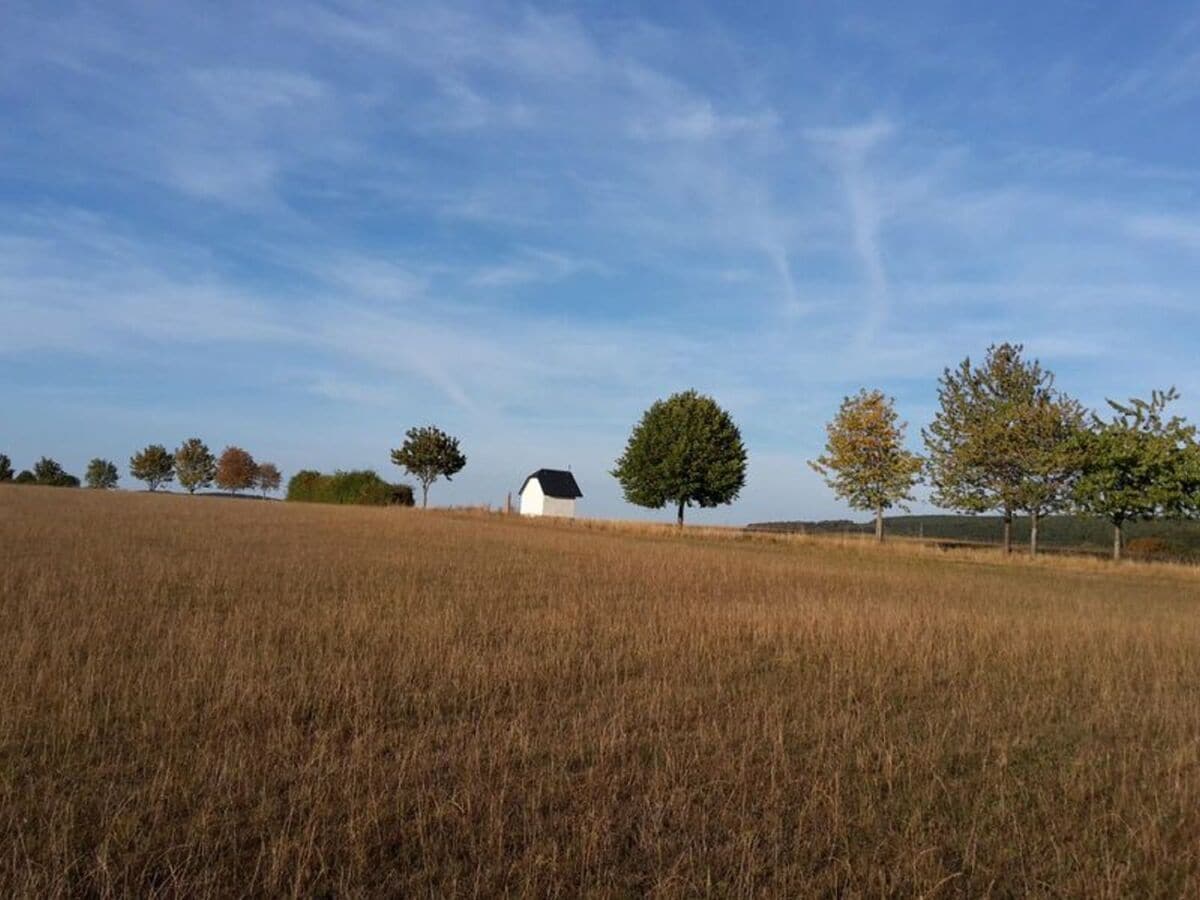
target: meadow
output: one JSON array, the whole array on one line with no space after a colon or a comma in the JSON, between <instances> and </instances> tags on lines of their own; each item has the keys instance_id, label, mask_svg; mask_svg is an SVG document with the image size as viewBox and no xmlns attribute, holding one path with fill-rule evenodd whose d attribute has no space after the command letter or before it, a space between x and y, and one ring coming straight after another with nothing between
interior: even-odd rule
<instances>
[{"instance_id":1,"label":"meadow","mask_svg":"<svg viewBox=\"0 0 1200 900\"><path fill-rule=\"evenodd\" d=\"M1014 896L1198 896L1200 888L1200 576L1190 567L943 552L899 541L878 548L865 541L527 521L496 515L0 486L0 893L4 896Z\"/></svg>"}]
</instances>

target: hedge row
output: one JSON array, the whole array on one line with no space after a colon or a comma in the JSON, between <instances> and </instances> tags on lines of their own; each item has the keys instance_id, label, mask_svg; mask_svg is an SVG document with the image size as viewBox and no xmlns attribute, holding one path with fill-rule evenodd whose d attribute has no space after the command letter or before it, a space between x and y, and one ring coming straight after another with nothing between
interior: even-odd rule
<instances>
[{"instance_id":1,"label":"hedge row","mask_svg":"<svg viewBox=\"0 0 1200 900\"><path fill-rule=\"evenodd\" d=\"M411 486L404 484L392 484L385 481L372 470L336 472L331 475L312 470L301 470L289 480L286 497L287 501L363 505L391 505L414 506L414 494Z\"/></svg>"}]
</instances>

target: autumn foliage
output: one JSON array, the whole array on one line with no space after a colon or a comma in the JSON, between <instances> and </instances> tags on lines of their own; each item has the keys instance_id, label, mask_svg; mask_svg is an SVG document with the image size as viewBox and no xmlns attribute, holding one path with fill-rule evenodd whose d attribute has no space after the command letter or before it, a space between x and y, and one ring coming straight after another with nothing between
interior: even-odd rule
<instances>
[{"instance_id":1,"label":"autumn foliage","mask_svg":"<svg viewBox=\"0 0 1200 900\"><path fill-rule=\"evenodd\" d=\"M255 487L258 474L258 467L252 455L241 447L229 446L224 449L218 460L214 479L217 486L223 490L235 493Z\"/></svg>"}]
</instances>

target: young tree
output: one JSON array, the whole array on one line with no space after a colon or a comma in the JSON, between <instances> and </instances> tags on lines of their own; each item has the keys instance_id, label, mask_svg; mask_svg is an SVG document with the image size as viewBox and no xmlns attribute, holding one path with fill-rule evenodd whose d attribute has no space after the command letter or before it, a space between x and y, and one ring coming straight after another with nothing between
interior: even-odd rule
<instances>
[{"instance_id":1,"label":"young tree","mask_svg":"<svg viewBox=\"0 0 1200 900\"><path fill-rule=\"evenodd\" d=\"M1196 428L1179 417L1163 418L1166 406L1179 397L1174 389L1153 392L1149 401L1135 398L1124 404L1108 401L1115 414L1108 422L1094 416L1091 428L1078 436L1075 444L1082 471L1075 489L1075 499L1082 512L1108 520L1114 526L1112 557L1118 561L1122 557L1124 527L1126 523L1160 517L1176 517L1195 514L1200 503L1200 449L1196 441Z\"/></svg>"},{"instance_id":2,"label":"young tree","mask_svg":"<svg viewBox=\"0 0 1200 900\"><path fill-rule=\"evenodd\" d=\"M862 389L856 396L844 398L836 416L827 426L827 442L824 454L809 463L835 492L853 508L875 512L875 540L883 541L883 511L912 499L911 492L919 477L922 461L903 446L906 424L899 421L892 400L879 391Z\"/></svg>"},{"instance_id":3,"label":"young tree","mask_svg":"<svg viewBox=\"0 0 1200 900\"><path fill-rule=\"evenodd\" d=\"M428 487L440 477L445 477L447 481L464 468L467 461L465 456L460 452L458 440L434 426L410 428L406 433L406 438L401 448L391 450L391 459L394 464L403 468L420 482L422 489L422 508L427 508Z\"/></svg>"},{"instance_id":4,"label":"young tree","mask_svg":"<svg viewBox=\"0 0 1200 900\"><path fill-rule=\"evenodd\" d=\"M57 461L47 457L41 457L35 465L33 471L35 482L40 485L53 486L78 487L80 483L78 478L67 473Z\"/></svg>"},{"instance_id":5,"label":"young tree","mask_svg":"<svg viewBox=\"0 0 1200 900\"><path fill-rule=\"evenodd\" d=\"M206 444L201 439L194 437L187 440L176 450L174 455L176 472L180 485L186 489L189 494L193 494L198 489L207 488L212 484L216 474L216 460Z\"/></svg>"},{"instance_id":6,"label":"young tree","mask_svg":"<svg viewBox=\"0 0 1200 900\"><path fill-rule=\"evenodd\" d=\"M235 494L242 490L253 488L256 483L258 467L250 453L236 446L227 446L218 460L215 476L217 486Z\"/></svg>"},{"instance_id":7,"label":"young tree","mask_svg":"<svg viewBox=\"0 0 1200 900\"><path fill-rule=\"evenodd\" d=\"M148 488L152 493L161 486L175 480L174 458L163 445L154 444L146 447L130 458L130 474L136 479L146 482Z\"/></svg>"},{"instance_id":8,"label":"young tree","mask_svg":"<svg viewBox=\"0 0 1200 900\"><path fill-rule=\"evenodd\" d=\"M1031 479L1035 423L1041 421L1035 410L1047 403L1059 402L1060 396L1053 387L1053 376L1035 360L1028 363L1021 358L1022 345L1003 344L989 347L983 366L973 367L968 357L954 370L946 369L939 383L940 408L934 422L922 432L927 449L926 471L935 504L973 514L996 510L1004 517L1004 552L1011 552L1013 513L1029 505L1028 487Z\"/></svg>"},{"instance_id":9,"label":"young tree","mask_svg":"<svg viewBox=\"0 0 1200 900\"><path fill-rule=\"evenodd\" d=\"M257 465L256 484L264 498L270 493L277 491L282 482L281 474L276 465L270 462L264 462Z\"/></svg>"},{"instance_id":10,"label":"young tree","mask_svg":"<svg viewBox=\"0 0 1200 900\"><path fill-rule=\"evenodd\" d=\"M657 509L671 504L677 509L677 525L683 527L685 508L694 504L706 508L731 503L745 485L747 454L738 429L730 416L710 397L689 390L656 402L646 411L631 433L624 451L612 473L621 483L626 501L640 506Z\"/></svg>"},{"instance_id":11,"label":"young tree","mask_svg":"<svg viewBox=\"0 0 1200 900\"><path fill-rule=\"evenodd\" d=\"M1023 475L1017 494L1017 507L1030 515L1030 556L1038 554L1039 527L1042 517L1069 507L1081 466L1073 442L1086 425L1084 408L1075 400L1048 387L1035 391L1034 397L1017 412L1017 430L1023 437L1021 444L1014 448L1017 464Z\"/></svg>"},{"instance_id":12,"label":"young tree","mask_svg":"<svg viewBox=\"0 0 1200 900\"><path fill-rule=\"evenodd\" d=\"M86 483L89 488L103 490L115 488L118 482L119 477L117 468L114 463L105 459L95 458L90 461L86 471L85 478Z\"/></svg>"},{"instance_id":13,"label":"young tree","mask_svg":"<svg viewBox=\"0 0 1200 900\"><path fill-rule=\"evenodd\" d=\"M7 482L13 480L14 474L10 458L4 454L0 454L0 482Z\"/></svg>"}]
</instances>

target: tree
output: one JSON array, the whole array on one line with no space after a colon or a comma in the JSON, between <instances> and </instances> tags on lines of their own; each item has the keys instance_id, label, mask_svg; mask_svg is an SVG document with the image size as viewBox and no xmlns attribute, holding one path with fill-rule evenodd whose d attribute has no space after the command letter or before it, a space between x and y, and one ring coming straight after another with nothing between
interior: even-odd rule
<instances>
[{"instance_id":1,"label":"tree","mask_svg":"<svg viewBox=\"0 0 1200 900\"><path fill-rule=\"evenodd\" d=\"M394 464L403 468L420 482L422 489L422 507L427 508L428 488L440 477L445 477L447 481L464 468L467 461L465 456L460 452L458 439L450 436L435 426L410 428L406 433L406 438L401 448L391 450L391 459Z\"/></svg>"},{"instance_id":2,"label":"tree","mask_svg":"<svg viewBox=\"0 0 1200 900\"><path fill-rule=\"evenodd\" d=\"M885 510L910 500L913 486L917 483L922 465L921 459L903 447L906 424L899 421L892 400L879 391L862 389L856 396L844 398L836 416L827 426L827 441L824 454L810 463L832 489L853 508L875 512L875 540L883 541L883 518Z\"/></svg>"},{"instance_id":3,"label":"tree","mask_svg":"<svg viewBox=\"0 0 1200 900\"><path fill-rule=\"evenodd\" d=\"M174 458L163 445L154 444L146 447L130 458L130 474L136 479L146 482L149 491L154 492L161 486L175 480Z\"/></svg>"},{"instance_id":4,"label":"tree","mask_svg":"<svg viewBox=\"0 0 1200 900\"><path fill-rule=\"evenodd\" d=\"M1044 407L1057 405L1064 411L1071 402L1054 390L1052 374L1042 369L1038 361L1026 362L1021 358L1022 345L1003 344L990 346L982 367L973 367L968 357L954 370L946 369L938 383L940 407L934 422L922 432L927 449L926 475L933 488L933 501L938 505L973 514L996 510L1004 517L1004 552L1011 552L1011 526L1014 512L1034 506L1044 512L1030 484L1039 468L1053 468L1036 437L1044 427Z\"/></svg>"},{"instance_id":5,"label":"tree","mask_svg":"<svg viewBox=\"0 0 1200 900\"><path fill-rule=\"evenodd\" d=\"M117 467L114 463L105 459L95 458L90 461L86 471L85 478L86 483L89 488L102 490L115 488L119 478Z\"/></svg>"},{"instance_id":6,"label":"tree","mask_svg":"<svg viewBox=\"0 0 1200 900\"><path fill-rule=\"evenodd\" d=\"M206 444L201 439L194 437L185 441L175 452L174 456L176 473L180 484L190 494L194 494L195 490L210 487L216 475L216 460Z\"/></svg>"},{"instance_id":7,"label":"tree","mask_svg":"<svg viewBox=\"0 0 1200 900\"><path fill-rule=\"evenodd\" d=\"M14 474L10 458L4 454L0 454L0 482L7 482L13 480Z\"/></svg>"},{"instance_id":8,"label":"tree","mask_svg":"<svg viewBox=\"0 0 1200 900\"><path fill-rule=\"evenodd\" d=\"M1094 415L1091 428L1079 434L1075 446L1081 468L1074 494L1080 511L1108 521L1113 527L1113 558L1118 561L1122 556L1124 524L1153 518L1194 515L1200 505L1200 449L1196 441L1196 428L1179 417L1163 418L1167 405L1179 397L1175 390L1153 391L1150 400L1133 399L1124 404L1107 400L1115 415L1107 422Z\"/></svg>"},{"instance_id":9,"label":"tree","mask_svg":"<svg viewBox=\"0 0 1200 900\"><path fill-rule=\"evenodd\" d=\"M250 453L236 446L226 446L218 461L215 476L215 481L218 487L236 494L241 490L253 488L256 483L258 467Z\"/></svg>"},{"instance_id":10,"label":"tree","mask_svg":"<svg viewBox=\"0 0 1200 900\"><path fill-rule=\"evenodd\" d=\"M80 483L78 478L67 473L59 463L49 457L41 457L34 467L33 473L36 484L47 486L78 487Z\"/></svg>"},{"instance_id":11,"label":"tree","mask_svg":"<svg viewBox=\"0 0 1200 900\"><path fill-rule=\"evenodd\" d=\"M14 477L14 483L25 485L37 483L37 478L32 471L25 469L27 470L22 470Z\"/></svg>"},{"instance_id":12,"label":"tree","mask_svg":"<svg viewBox=\"0 0 1200 900\"><path fill-rule=\"evenodd\" d=\"M1085 411L1076 400L1048 388L1036 390L1032 399L1018 410L1016 427L1023 439L1014 449L1018 465L1024 475L1017 493L1016 507L1030 515L1030 556L1036 556L1038 551L1039 525L1043 517L1070 506L1080 469L1079 457L1073 441L1085 427Z\"/></svg>"},{"instance_id":13,"label":"tree","mask_svg":"<svg viewBox=\"0 0 1200 900\"><path fill-rule=\"evenodd\" d=\"M677 509L677 525L683 527L685 507L693 505L707 508L732 503L745 485L747 454L738 429L730 416L710 397L689 390L655 402L644 414L633 430L612 474L620 481L627 502L649 508L662 508L670 504Z\"/></svg>"},{"instance_id":14,"label":"tree","mask_svg":"<svg viewBox=\"0 0 1200 900\"><path fill-rule=\"evenodd\" d=\"M278 468L272 462L264 462L257 465L256 484L261 491L264 498L270 493L278 490L282 481L281 474Z\"/></svg>"}]
</instances>

